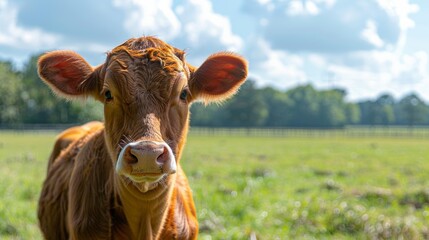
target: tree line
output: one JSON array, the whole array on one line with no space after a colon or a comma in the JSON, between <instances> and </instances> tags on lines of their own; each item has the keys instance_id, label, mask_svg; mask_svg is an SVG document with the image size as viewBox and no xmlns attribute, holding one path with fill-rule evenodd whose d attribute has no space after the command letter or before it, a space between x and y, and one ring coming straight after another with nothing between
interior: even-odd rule
<instances>
[{"instance_id":1,"label":"tree line","mask_svg":"<svg viewBox=\"0 0 429 240\"><path fill-rule=\"evenodd\" d=\"M388 94L383 94L374 100L368 100L356 102L350 102L346 100L346 91L342 89L318 90L309 84L295 87L285 91L278 90L271 87L257 88L253 81L247 81L234 98L220 106L210 106L196 105L192 106L192 122L194 126L231 127L286 127L309 128L339 128L349 125L404 125L408 126L423 125L429 125L429 107L418 95L411 93L398 100Z\"/></svg>"},{"instance_id":2,"label":"tree line","mask_svg":"<svg viewBox=\"0 0 429 240\"><path fill-rule=\"evenodd\" d=\"M284 91L270 87L258 88L253 80L249 79L241 88L238 94L233 98L221 104L204 105L199 103L193 104L191 110L191 125L195 126L218 127L291 127L314 128L339 128L349 125L405 125L409 126L422 125L429 125L429 106L418 95L411 93L398 100L388 94L384 94L375 99L356 102L349 102L346 98L347 94L345 90L339 89L318 90L309 84L295 87ZM69 101L57 98L52 92L40 79L37 74L37 62L38 56L32 56L21 70L16 70L11 62L0 61L0 124L58 124L81 123L92 120L102 120L102 105L90 99L83 101Z\"/></svg>"}]
</instances>

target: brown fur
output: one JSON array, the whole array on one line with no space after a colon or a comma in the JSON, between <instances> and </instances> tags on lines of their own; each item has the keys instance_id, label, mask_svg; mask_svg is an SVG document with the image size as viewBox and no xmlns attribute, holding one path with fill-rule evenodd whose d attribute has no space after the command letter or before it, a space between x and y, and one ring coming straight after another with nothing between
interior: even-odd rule
<instances>
[{"instance_id":1,"label":"brown fur","mask_svg":"<svg viewBox=\"0 0 429 240\"><path fill-rule=\"evenodd\" d=\"M222 100L233 95L245 79L247 72L247 64L242 58L231 53L218 53L208 58L199 69L186 63L183 51L175 48L154 37L143 37L130 40L112 50L108 55L105 63L93 69L79 54L68 51L57 51L46 54L39 59L39 73L43 80L58 94L65 97L91 96L104 104L105 123L92 123L67 130L58 137L48 164L48 173L40 196L38 214L41 229L46 239L196 239L198 234L198 224L191 190L184 172L180 166L180 160L188 129L189 115L189 107L192 102L198 100L209 102ZM150 189L142 190L139 184L115 172L115 167L119 153L126 144L135 141L148 141L165 142L171 148L177 164L177 171L152 184Z\"/></svg>"},{"instance_id":2,"label":"brown fur","mask_svg":"<svg viewBox=\"0 0 429 240\"><path fill-rule=\"evenodd\" d=\"M48 163L48 168L49 170L51 166L55 160L60 155L61 151L65 149L73 142L83 136L100 129L103 128L103 124L100 122L92 121L94 122L89 122L81 126L72 127L64 131L58 135Z\"/></svg>"}]
</instances>

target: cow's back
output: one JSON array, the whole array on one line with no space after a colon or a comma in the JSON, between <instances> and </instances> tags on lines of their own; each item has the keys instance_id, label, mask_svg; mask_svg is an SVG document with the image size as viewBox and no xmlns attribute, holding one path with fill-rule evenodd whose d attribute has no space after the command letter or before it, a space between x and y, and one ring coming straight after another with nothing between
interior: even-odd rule
<instances>
[{"instance_id":1,"label":"cow's back","mask_svg":"<svg viewBox=\"0 0 429 240\"><path fill-rule=\"evenodd\" d=\"M65 150L70 144L84 136L88 135L104 127L103 123L96 121L92 121L80 126L77 126L69 128L60 133L57 137L52 151L49 159L48 166L49 171L50 167L55 161L63 150Z\"/></svg>"},{"instance_id":2,"label":"cow's back","mask_svg":"<svg viewBox=\"0 0 429 240\"><path fill-rule=\"evenodd\" d=\"M40 227L46 239L68 239L68 235L66 219L68 206L68 194L69 184L76 157L82 148L94 134L103 128L103 124L99 122L92 122L84 125L68 129L59 134L56 141L48 163L47 176L43 185L39 201L38 211L38 215Z\"/></svg>"}]
</instances>

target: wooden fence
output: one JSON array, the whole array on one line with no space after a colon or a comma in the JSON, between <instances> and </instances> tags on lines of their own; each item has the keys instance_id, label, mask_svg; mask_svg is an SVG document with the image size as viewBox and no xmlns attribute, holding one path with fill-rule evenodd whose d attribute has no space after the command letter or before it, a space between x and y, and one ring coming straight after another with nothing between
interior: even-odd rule
<instances>
[{"instance_id":1,"label":"wooden fence","mask_svg":"<svg viewBox=\"0 0 429 240\"><path fill-rule=\"evenodd\" d=\"M246 136L269 137L303 137L320 138L343 137L352 137L361 138L363 137L374 138L378 137L383 138L429 138L429 127L414 127L410 128L406 127L378 127L356 126L339 129L316 129L294 128L211 128L191 127L190 134L195 135L222 136Z\"/></svg>"},{"instance_id":2,"label":"wooden fence","mask_svg":"<svg viewBox=\"0 0 429 240\"><path fill-rule=\"evenodd\" d=\"M378 137L385 138L429 138L429 127L414 127L392 126L387 127L383 126L352 126L339 129L319 129L297 128L215 128L193 127L190 128L190 134L193 135L220 136L242 136L265 137L308 137L315 138L348 137L354 137L358 138L363 137L374 138ZM20 133L25 132L59 132L65 129L80 124L21 124L19 125L0 125L0 131L4 131Z\"/></svg>"}]
</instances>

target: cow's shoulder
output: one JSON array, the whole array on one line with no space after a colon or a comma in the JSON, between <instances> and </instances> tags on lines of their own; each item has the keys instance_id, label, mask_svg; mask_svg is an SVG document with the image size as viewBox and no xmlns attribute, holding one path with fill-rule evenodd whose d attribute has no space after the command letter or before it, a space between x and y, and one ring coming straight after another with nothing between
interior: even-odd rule
<instances>
[{"instance_id":1,"label":"cow's shoulder","mask_svg":"<svg viewBox=\"0 0 429 240\"><path fill-rule=\"evenodd\" d=\"M92 125L91 129L84 129L80 126L67 129L58 135L48 166L47 177L43 184L41 194L39 199L38 216L40 222L40 226L46 239L68 239L69 232L66 221L67 209L68 204L70 180L72 176L72 173L76 166L76 160L78 155L88 142L94 141L100 134L102 130L95 130L96 125ZM102 125L97 124L99 128Z\"/></svg>"},{"instance_id":2,"label":"cow's shoulder","mask_svg":"<svg viewBox=\"0 0 429 240\"><path fill-rule=\"evenodd\" d=\"M49 161L48 165L48 169L56 162L62 159L76 156L79 150L90 138L92 136L98 131L104 128L104 124L97 121L93 121L80 126L71 127L63 131L57 136Z\"/></svg>"},{"instance_id":3,"label":"cow's shoulder","mask_svg":"<svg viewBox=\"0 0 429 240\"><path fill-rule=\"evenodd\" d=\"M70 233L74 239L107 239L111 238L111 224L111 214L113 190L113 164L106 148L104 137L104 128L97 131L86 136L78 141L75 151L77 152L74 166L69 183L68 200L69 204L68 213L68 220Z\"/></svg>"}]
</instances>

